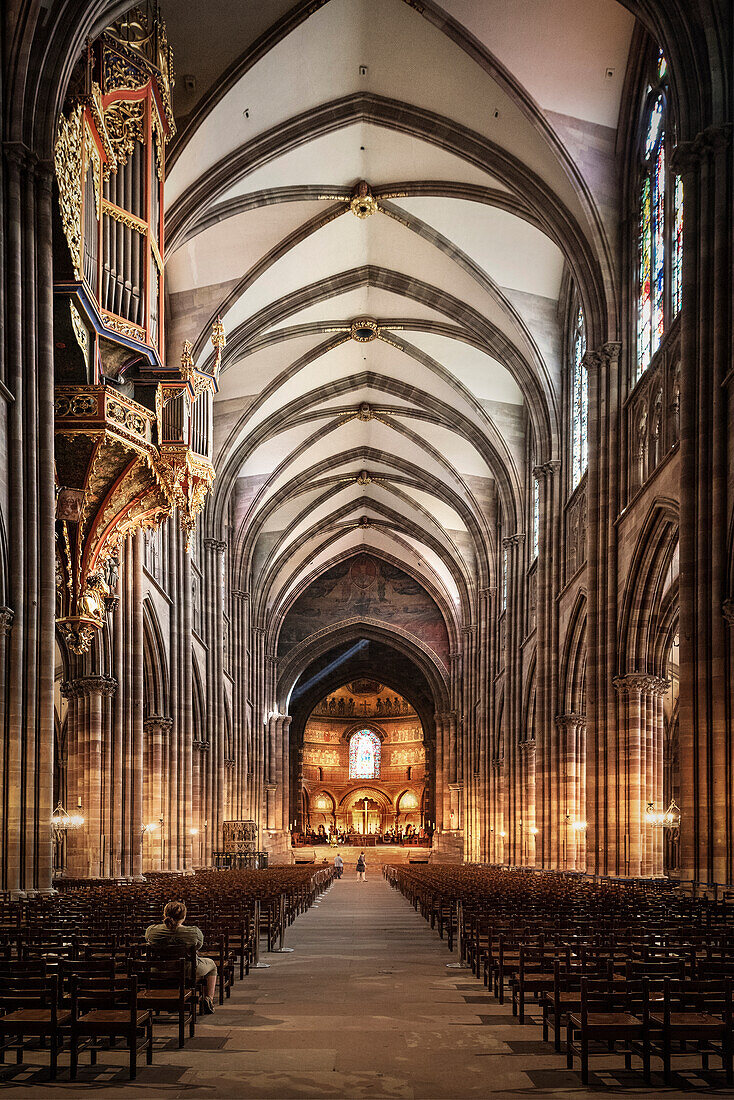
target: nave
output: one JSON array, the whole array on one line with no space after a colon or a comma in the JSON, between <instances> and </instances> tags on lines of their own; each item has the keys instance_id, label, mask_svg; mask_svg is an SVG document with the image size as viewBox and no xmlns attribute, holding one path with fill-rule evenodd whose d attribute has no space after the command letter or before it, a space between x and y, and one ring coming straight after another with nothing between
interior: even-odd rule
<instances>
[{"instance_id":1,"label":"nave","mask_svg":"<svg viewBox=\"0 0 734 1100\"><path fill-rule=\"evenodd\" d=\"M390 888L377 861L368 859L367 881L358 883L351 865L288 930L286 940L293 953L269 953L263 937L261 955L269 969L252 970L213 1016L199 1019L195 1038L177 1049L174 1028L158 1027L153 1066L140 1065L137 1083L128 1082L126 1068L118 1055L101 1056L96 1068L85 1063L77 1083L70 1083L64 1068L53 1087L31 1072L4 1078L8 1097L77 1095L91 1085L95 1097L235 1097L280 1100L323 1097L416 1100L495 1095L510 1098L599 1094L610 1099L638 1095L690 1096L713 1086L728 1096L716 1058L711 1073L699 1073L696 1057L676 1061L674 1087L665 1088L654 1064L653 1089L643 1087L638 1058L631 1073L622 1069L620 1055L594 1060L588 1089L582 1086L580 1072L566 1070L564 1056L543 1040L537 1009L529 1006L524 1025L513 1016L509 992L502 1005L469 970L446 969L458 956L421 915L399 891Z\"/></svg>"}]
</instances>

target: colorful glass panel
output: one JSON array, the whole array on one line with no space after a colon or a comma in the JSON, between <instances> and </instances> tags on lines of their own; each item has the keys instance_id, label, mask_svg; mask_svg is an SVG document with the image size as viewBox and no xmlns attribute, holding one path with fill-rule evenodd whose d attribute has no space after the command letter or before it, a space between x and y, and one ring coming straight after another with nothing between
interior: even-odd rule
<instances>
[{"instance_id":1,"label":"colorful glass panel","mask_svg":"<svg viewBox=\"0 0 734 1100\"><path fill-rule=\"evenodd\" d=\"M645 158L649 159L657 147L661 132L663 118L664 102L661 94L656 100L649 117L648 126L645 141Z\"/></svg>"},{"instance_id":2,"label":"colorful glass panel","mask_svg":"<svg viewBox=\"0 0 734 1100\"><path fill-rule=\"evenodd\" d=\"M380 775L381 745L379 737L372 730L364 729L353 734L350 739L349 754L349 779L378 779Z\"/></svg>"},{"instance_id":3,"label":"colorful glass panel","mask_svg":"<svg viewBox=\"0 0 734 1100\"><path fill-rule=\"evenodd\" d=\"M507 604L507 587L508 565L508 553L507 548L503 548L502 571L502 610L506 612Z\"/></svg>"},{"instance_id":4,"label":"colorful glass panel","mask_svg":"<svg viewBox=\"0 0 734 1100\"><path fill-rule=\"evenodd\" d=\"M683 245L683 210L684 206L683 193L683 182L681 176L676 176L674 195L673 227L672 286L672 306L673 316L677 316L680 310L682 297L682 267Z\"/></svg>"},{"instance_id":5,"label":"colorful glass panel","mask_svg":"<svg viewBox=\"0 0 734 1100\"><path fill-rule=\"evenodd\" d=\"M584 361L586 350L585 322L582 310L579 306L576 317L572 353L572 412L571 435L572 461L571 465L572 475L572 491L578 485L587 467L588 461L588 376Z\"/></svg>"},{"instance_id":6,"label":"colorful glass panel","mask_svg":"<svg viewBox=\"0 0 734 1100\"><path fill-rule=\"evenodd\" d=\"M658 149L653 176L652 212L653 230L653 269L651 342L650 357L657 351L664 333L665 257L665 151L662 139Z\"/></svg>"},{"instance_id":7,"label":"colorful glass panel","mask_svg":"<svg viewBox=\"0 0 734 1100\"><path fill-rule=\"evenodd\" d=\"M641 190L639 228L639 265L637 350L638 356L638 377L648 366L650 358L652 311L651 279L652 255L651 214L651 179L646 175Z\"/></svg>"},{"instance_id":8,"label":"colorful glass panel","mask_svg":"<svg viewBox=\"0 0 734 1100\"><path fill-rule=\"evenodd\" d=\"M662 50L659 53L658 58L657 71L659 80L663 80L667 72L667 62Z\"/></svg>"}]
</instances>

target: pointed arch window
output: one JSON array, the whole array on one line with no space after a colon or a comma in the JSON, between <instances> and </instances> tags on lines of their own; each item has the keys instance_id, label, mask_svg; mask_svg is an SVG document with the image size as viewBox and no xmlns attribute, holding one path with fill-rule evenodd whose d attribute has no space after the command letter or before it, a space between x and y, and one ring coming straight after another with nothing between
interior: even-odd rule
<instances>
[{"instance_id":1,"label":"pointed arch window","mask_svg":"<svg viewBox=\"0 0 734 1100\"><path fill-rule=\"evenodd\" d=\"M349 741L349 779L380 779L381 748L380 738L372 730L362 729L352 734Z\"/></svg>"},{"instance_id":2,"label":"pointed arch window","mask_svg":"<svg viewBox=\"0 0 734 1100\"><path fill-rule=\"evenodd\" d=\"M588 377L584 359L586 351L586 329L583 308L579 305L575 311L571 350L572 388L571 403L571 491L575 490L587 469L588 461Z\"/></svg>"},{"instance_id":3,"label":"pointed arch window","mask_svg":"<svg viewBox=\"0 0 734 1100\"><path fill-rule=\"evenodd\" d=\"M539 554L539 482L537 477L533 477L533 503L532 526L533 548L533 558L537 558Z\"/></svg>"},{"instance_id":4,"label":"pointed arch window","mask_svg":"<svg viewBox=\"0 0 734 1100\"><path fill-rule=\"evenodd\" d=\"M637 251L637 342L636 379L646 370L659 347L666 330L677 315L681 307L683 226L683 185L680 177L670 178L670 156L675 143L669 101L666 58L659 51L647 92L640 143L640 174Z\"/></svg>"}]
</instances>

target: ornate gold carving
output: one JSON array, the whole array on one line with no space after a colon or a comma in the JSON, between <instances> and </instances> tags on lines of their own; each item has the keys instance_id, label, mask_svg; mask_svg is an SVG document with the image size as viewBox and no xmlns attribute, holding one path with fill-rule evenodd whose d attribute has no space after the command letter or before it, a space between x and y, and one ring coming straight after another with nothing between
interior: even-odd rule
<instances>
[{"instance_id":1,"label":"ornate gold carving","mask_svg":"<svg viewBox=\"0 0 734 1100\"><path fill-rule=\"evenodd\" d=\"M132 90L138 90L146 86L150 79L150 75L117 51L105 48L103 55L103 79L105 94L119 89ZM107 34L114 34L111 30Z\"/></svg>"},{"instance_id":2,"label":"ornate gold carving","mask_svg":"<svg viewBox=\"0 0 734 1100\"><path fill-rule=\"evenodd\" d=\"M159 275L163 275L163 260L159 250L158 245L154 237L151 234L150 238L150 242L152 253L158 269Z\"/></svg>"},{"instance_id":3,"label":"ornate gold carving","mask_svg":"<svg viewBox=\"0 0 734 1100\"><path fill-rule=\"evenodd\" d=\"M350 330L350 335L353 340L363 343L372 341L378 336L379 330L379 325L374 319L368 318L358 318L352 322Z\"/></svg>"},{"instance_id":4,"label":"ornate gold carving","mask_svg":"<svg viewBox=\"0 0 734 1100\"><path fill-rule=\"evenodd\" d=\"M95 205L95 209L97 220L100 218L101 200L102 163L100 154L88 123L86 121L84 130L85 134L85 148L88 161L91 162L93 178Z\"/></svg>"},{"instance_id":5,"label":"ornate gold carving","mask_svg":"<svg viewBox=\"0 0 734 1100\"><path fill-rule=\"evenodd\" d=\"M104 153L108 163L104 166L104 174L106 179L111 170L115 169L116 165L114 152L105 126L101 95L101 90L98 84L93 83L91 95L80 95L80 103L89 110Z\"/></svg>"},{"instance_id":6,"label":"ornate gold carving","mask_svg":"<svg viewBox=\"0 0 734 1100\"><path fill-rule=\"evenodd\" d=\"M145 139L144 125L145 115L145 100L130 101L120 100L111 104L104 113L105 124L118 166L125 163L132 152L136 141L144 143Z\"/></svg>"},{"instance_id":7,"label":"ornate gold carving","mask_svg":"<svg viewBox=\"0 0 734 1100\"><path fill-rule=\"evenodd\" d=\"M69 303L72 326L75 336L84 356L85 361L89 366L89 333L86 327L83 323L81 316L72 299L69 299Z\"/></svg>"},{"instance_id":8,"label":"ornate gold carving","mask_svg":"<svg viewBox=\"0 0 734 1100\"><path fill-rule=\"evenodd\" d=\"M116 317L103 311L100 311L102 319L105 327L122 335L140 341L145 342L146 334L144 329L124 319Z\"/></svg>"},{"instance_id":9,"label":"ornate gold carving","mask_svg":"<svg viewBox=\"0 0 734 1100\"><path fill-rule=\"evenodd\" d=\"M68 119L62 115L59 122L54 153L55 171L59 189L59 200L62 224L70 252L76 278L81 279L82 264L81 245L82 230L81 223L82 199L82 106L75 106Z\"/></svg>"},{"instance_id":10,"label":"ornate gold carving","mask_svg":"<svg viewBox=\"0 0 734 1100\"><path fill-rule=\"evenodd\" d=\"M56 393L54 411L56 419L62 419L66 417L81 418L93 418L97 416L99 409L97 396L93 393L83 392L77 392L75 387L70 393L64 389L58 388Z\"/></svg>"},{"instance_id":11,"label":"ornate gold carving","mask_svg":"<svg viewBox=\"0 0 734 1100\"><path fill-rule=\"evenodd\" d=\"M350 209L353 214L360 219L364 219L374 214L378 209L378 204L369 186L366 181L362 180L357 185L350 200Z\"/></svg>"},{"instance_id":12,"label":"ornate gold carving","mask_svg":"<svg viewBox=\"0 0 734 1100\"><path fill-rule=\"evenodd\" d=\"M163 129L157 111L152 111L152 128L157 177L162 182L164 178L164 145L165 141Z\"/></svg>"},{"instance_id":13,"label":"ornate gold carving","mask_svg":"<svg viewBox=\"0 0 734 1100\"><path fill-rule=\"evenodd\" d=\"M103 202L103 212L108 216L127 227L143 235L147 235L147 224L142 220L131 213L116 206L105 199Z\"/></svg>"}]
</instances>

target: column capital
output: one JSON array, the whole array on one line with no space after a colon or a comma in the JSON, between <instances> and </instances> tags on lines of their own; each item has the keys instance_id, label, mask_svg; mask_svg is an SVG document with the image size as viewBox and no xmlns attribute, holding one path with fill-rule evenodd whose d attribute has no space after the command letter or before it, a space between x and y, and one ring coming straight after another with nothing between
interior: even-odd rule
<instances>
[{"instance_id":1,"label":"column capital","mask_svg":"<svg viewBox=\"0 0 734 1100\"><path fill-rule=\"evenodd\" d=\"M232 591L232 594L235 598L244 602L250 602L250 592L243 590L236 589Z\"/></svg>"},{"instance_id":2,"label":"column capital","mask_svg":"<svg viewBox=\"0 0 734 1100\"><path fill-rule=\"evenodd\" d=\"M524 543L526 537L525 532L518 532L513 534L503 537L502 542L503 547L508 548L521 545Z\"/></svg>"},{"instance_id":3,"label":"column capital","mask_svg":"<svg viewBox=\"0 0 734 1100\"><path fill-rule=\"evenodd\" d=\"M670 681L645 673L632 672L613 678L613 685L620 696L625 697L635 694L646 694L662 697L667 691L670 685Z\"/></svg>"},{"instance_id":4,"label":"column capital","mask_svg":"<svg viewBox=\"0 0 734 1100\"><path fill-rule=\"evenodd\" d=\"M218 540L213 538L204 538L203 543L204 547L219 553L223 553L227 548L227 541Z\"/></svg>"},{"instance_id":5,"label":"column capital","mask_svg":"<svg viewBox=\"0 0 734 1100\"><path fill-rule=\"evenodd\" d=\"M13 624L15 615L13 610L8 607L4 606L0 608L0 637L9 634Z\"/></svg>"},{"instance_id":6,"label":"column capital","mask_svg":"<svg viewBox=\"0 0 734 1100\"><path fill-rule=\"evenodd\" d=\"M591 370L609 366L618 360L621 349L621 343L616 341L603 343L599 349L587 351L584 356L583 362L588 374Z\"/></svg>"},{"instance_id":7,"label":"column capital","mask_svg":"<svg viewBox=\"0 0 734 1100\"><path fill-rule=\"evenodd\" d=\"M208 752L210 747L209 742L203 739L192 739L192 748L200 752Z\"/></svg>"},{"instance_id":8,"label":"column capital","mask_svg":"<svg viewBox=\"0 0 734 1100\"><path fill-rule=\"evenodd\" d=\"M671 167L673 172L683 177L698 170L705 157L710 153L726 147L732 139L733 128L731 124L726 124L719 126L711 126L698 133L692 141L679 142L674 149L671 158Z\"/></svg>"},{"instance_id":9,"label":"column capital","mask_svg":"<svg viewBox=\"0 0 734 1100\"><path fill-rule=\"evenodd\" d=\"M577 727L586 727L586 715L580 713L570 712L565 714L555 716L555 723L559 729L565 729Z\"/></svg>"},{"instance_id":10,"label":"column capital","mask_svg":"<svg viewBox=\"0 0 734 1100\"><path fill-rule=\"evenodd\" d=\"M97 695L111 697L115 692L118 685L116 678L105 676L86 676L63 682L61 686L61 693L66 698L78 698L84 696Z\"/></svg>"},{"instance_id":11,"label":"column capital","mask_svg":"<svg viewBox=\"0 0 734 1100\"><path fill-rule=\"evenodd\" d=\"M519 747L522 752L529 755L535 753L536 749L536 742L534 738L530 738L520 742Z\"/></svg>"},{"instance_id":12,"label":"column capital","mask_svg":"<svg viewBox=\"0 0 734 1100\"><path fill-rule=\"evenodd\" d=\"M538 480L552 477L560 470L561 464L559 460L552 460L537 465L533 467L533 476Z\"/></svg>"},{"instance_id":13,"label":"column capital","mask_svg":"<svg viewBox=\"0 0 734 1100\"><path fill-rule=\"evenodd\" d=\"M145 732L170 732L173 726L173 719L169 717L157 715L152 715L144 719L143 725Z\"/></svg>"},{"instance_id":14,"label":"column capital","mask_svg":"<svg viewBox=\"0 0 734 1100\"><path fill-rule=\"evenodd\" d=\"M729 625L734 626L734 598L726 598L722 604L722 612L725 619Z\"/></svg>"}]
</instances>

